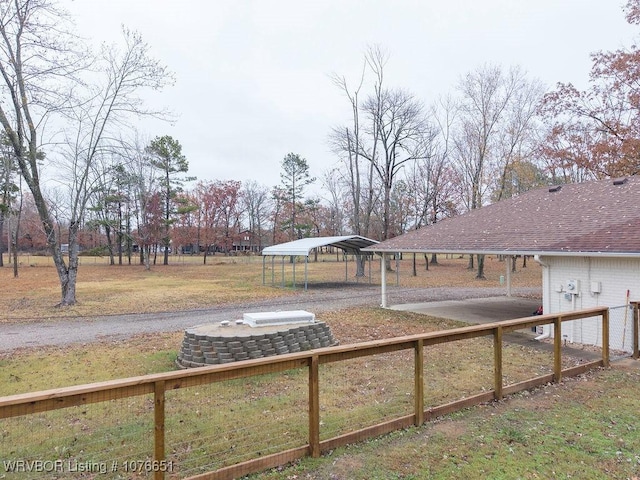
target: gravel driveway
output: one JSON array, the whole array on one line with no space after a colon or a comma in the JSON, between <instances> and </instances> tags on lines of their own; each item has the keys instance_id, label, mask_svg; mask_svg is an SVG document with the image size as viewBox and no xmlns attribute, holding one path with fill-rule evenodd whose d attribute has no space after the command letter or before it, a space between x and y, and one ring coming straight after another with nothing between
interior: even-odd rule
<instances>
[{"instance_id":1,"label":"gravel driveway","mask_svg":"<svg viewBox=\"0 0 640 480\"><path fill-rule=\"evenodd\" d=\"M106 316L37 322L0 324L0 352L8 352L18 348L48 346L53 345L58 346L76 343L88 343L109 339L123 339L135 334L155 332L175 332L200 324L239 319L246 312L289 310L307 310L318 315L325 311L338 310L352 306L376 306L380 304L380 287L361 284L314 286L308 290L290 297L277 298L239 304L229 304L212 308L175 312ZM399 304L487 297L505 295L505 289L500 287L490 288L456 288L448 287L413 289L392 286L388 291L390 305ZM536 298L541 296L540 288L519 288L512 291L513 295Z\"/></svg>"}]
</instances>

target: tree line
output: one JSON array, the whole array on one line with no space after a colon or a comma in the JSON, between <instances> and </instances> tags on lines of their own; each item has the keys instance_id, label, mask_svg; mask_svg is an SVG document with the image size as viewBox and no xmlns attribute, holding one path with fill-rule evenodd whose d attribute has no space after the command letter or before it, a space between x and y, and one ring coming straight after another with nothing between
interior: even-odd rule
<instances>
[{"instance_id":1,"label":"tree line","mask_svg":"<svg viewBox=\"0 0 640 480\"><path fill-rule=\"evenodd\" d=\"M74 305L79 250L99 246L105 248L113 264L131 263L135 253L148 269L159 253L167 265L172 249L203 254L204 263L213 251L260 250L263 246L310 236L353 234L384 240L544 185L636 174L640 166L639 77L640 54L637 47L593 53L589 84L584 91L566 82L549 89L517 66L482 65L461 76L448 95L427 104L414 93L387 81L390 57L380 46L371 46L364 52L360 74L351 80L337 73L330 77L349 114L347 123L328 127L327 142L336 162L317 179L310 176L308 161L299 153L288 153L280 161L281 183L271 187L255 181L198 180L188 176L189 165L178 140L164 134L145 142L133 127L142 116L170 119L171 113L148 107L142 100L143 91L162 89L173 84L173 73L150 56L149 47L137 33L123 29L122 41L93 53L74 33L66 13L49 0L18 0L0 4L0 86L5 100L0 106L0 239L0 252L30 244L45 247L52 255L61 285L61 305ZM623 11L631 24L640 24L640 0L629 0ZM482 279L484 258L479 256L469 264ZM320 193L307 194L312 183Z\"/></svg>"}]
</instances>

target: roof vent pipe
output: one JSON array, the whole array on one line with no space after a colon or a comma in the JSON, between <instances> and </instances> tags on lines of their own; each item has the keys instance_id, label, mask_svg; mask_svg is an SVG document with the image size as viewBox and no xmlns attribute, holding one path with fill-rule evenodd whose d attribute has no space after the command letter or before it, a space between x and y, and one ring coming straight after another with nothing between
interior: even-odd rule
<instances>
[{"instance_id":1,"label":"roof vent pipe","mask_svg":"<svg viewBox=\"0 0 640 480\"><path fill-rule=\"evenodd\" d=\"M627 177L622 177L624 178L618 178L613 180L613 185L618 186L627 183L628 179Z\"/></svg>"}]
</instances>

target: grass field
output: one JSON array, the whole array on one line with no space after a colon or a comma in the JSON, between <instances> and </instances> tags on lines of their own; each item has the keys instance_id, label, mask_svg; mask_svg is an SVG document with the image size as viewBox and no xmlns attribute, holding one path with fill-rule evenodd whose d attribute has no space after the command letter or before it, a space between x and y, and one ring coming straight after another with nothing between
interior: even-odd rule
<instances>
[{"instance_id":1,"label":"grass field","mask_svg":"<svg viewBox=\"0 0 640 480\"><path fill-rule=\"evenodd\" d=\"M284 263L286 288L273 288L270 283L280 286L282 282L282 264L279 258L272 268L270 262L265 263L264 282L262 257L209 257L207 266L202 264L202 256L172 256L168 266L153 265L149 271L139 265L108 265L107 258L81 257L77 287L77 306L61 309L55 307L60 300L60 287L56 271L49 257L25 256L20 258L19 276L14 279L12 266L5 260L5 267L0 269L0 283L2 290L0 297L0 322L19 320L23 321L125 313L145 313L203 308L264 298L289 296L301 294L304 277L304 265L299 260L296 269L296 289L292 288L292 264ZM417 275L413 277L412 258L402 260L399 270L399 284L403 287L477 286L499 286L501 276L505 277L505 264L493 257L487 258L485 265L486 280L476 280L473 272L467 269L467 259L439 257L440 264L426 271L424 258L417 258ZM312 288L314 283L345 282L345 264L332 255L324 255L316 262L310 261L308 265L308 278ZM530 258L526 268L521 268L521 259L513 277L513 286L539 286L541 282L540 267ZM379 260L371 263L372 284L380 284L380 269ZM346 276L349 281L354 281L355 269L353 262L348 262ZM391 272L386 279L389 284L396 284L396 272Z\"/></svg>"},{"instance_id":2,"label":"grass field","mask_svg":"<svg viewBox=\"0 0 640 480\"><path fill-rule=\"evenodd\" d=\"M253 476L258 479L408 479L489 478L494 479L533 478L638 478L640 467L640 430L635 419L640 408L640 368L621 364L492 403L444 417L438 421L333 451L319 459L306 459L289 466ZM186 257L168 266L153 266L150 272L139 266L109 266L96 260L83 258L78 286L79 305L68 309L54 308L60 296L55 271L43 256L23 259L18 279L13 278L11 267L1 269L0 321L32 321L114 313L168 311L207 307L252 299L303 294L300 289L281 289L262 285L262 264L259 258L215 258L205 267L199 258ZM104 341L89 345L23 349L0 356L0 396L163 371L175 368L173 362L182 337L182 331L155 335L141 335L125 341ZM458 323L409 313L392 312L373 307L330 312L319 319L329 323L335 336L342 344L453 327ZM401 286L497 286L505 264L493 258L487 260L487 279L479 282L466 268L466 259L440 259L442 263L426 272L421 258L417 277L411 276L411 259L405 259L400 270ZM265 411L275 412L292 407L280 402L280 393L305 380L294 375L281 375L247 383L237 381L227 387L228 398L247 398L241 413L243 420L261 425ZM436 372L451 365L459 365L454 380L470 388L484 388L485 368L491 357L490 346L460 344L431 352L427 369ZM357 403L356 392L348 393L351 385L367 385L371 382L362 366L354 364L345 371L332 372L339 378L349 378L349 384L338 382L323 400L329 410L336 413L330 426L340 432L341 422L353 421L348 405L339 405L346 396ZM546 362L527 349L511 349L512 361L507 373L514 381ZM344 265L326 257L321 262L309 264L310 281L344 281ZM449 376L436 375L427 382L434 402L447 401L450 389L460 387ZM513 275L514 286L538 286L540 281L540 268L532 261ZM382 383L376 388L403 391L395 369L405 360L398 354L387 363ZM85 430L87 412L81 412L79 421L63 417L63 425L78 424L77 436ZM194 397L184 397L184 408L205 408ZM175 455L193 446L182 438L175 442ZM203 425L179 425L176 432L202 431ZM9 442L8 431L2 427L0 446ZM221 408L207 403L208 412L217 412ZM277 435L292 436L300 434L291 430ZM211 392L203 390L200 399L210 398ZM146 411L148 405L129 406ZM372 275L380 277L377 263ZM217 439L215 431L206 434Z\"/></svg>"},{"instance_id":3,"label":"grass field","mask_svg":"<svg viewBox=\"0 0 640 480\"><path fill-rule=\"evenodd\" d=\"M494 479L640 479L640 432L637 425L639 368L616 367L609 370L602 370L511 397L501 402L487 404L447 416L420 428L411 428L355 445L340 448L319 459L305 459L291 466L252 476L260 480L311 479L414 479L461 480L481 478Z\"/></svg>"}]
</instances>

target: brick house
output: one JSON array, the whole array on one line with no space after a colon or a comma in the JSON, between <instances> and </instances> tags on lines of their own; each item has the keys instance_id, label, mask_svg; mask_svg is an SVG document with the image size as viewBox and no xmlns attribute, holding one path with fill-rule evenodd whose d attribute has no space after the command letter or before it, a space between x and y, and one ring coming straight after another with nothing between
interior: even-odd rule
<instances>
[{"instance_id":1,"label":"brick house","mask_svg":"<svg viewBox=\"0 0 640 480\"><path fill-rule=\"evenodd\" d=\"M604 305L624 308L611 317L611 347L629 351L632 336L630 312L626 305L628 300L640 300L640 176L541 188L397 237L368 248L383 255L397 252L486 254L491 255L531 255L542 267L542 282L543 308L545 313L556 313ZM567 341L598 345L599 335L597 321L580 323L574 322L562 331ZM546 327L544 335L552 336L553 332Z\"/></svg>"},{"instance_id":2,"label":"brick house","mask_svg":"<svg viewBox=\"0 0 640 480\"><path fill-rule=\"evenodd\" d=\"M254 233L248 230L244 230L234 236L232 242L232 252L251 253L259 253L264 247L269 245L264 238L261 238Z\"/></svg>"}]
</instances>

